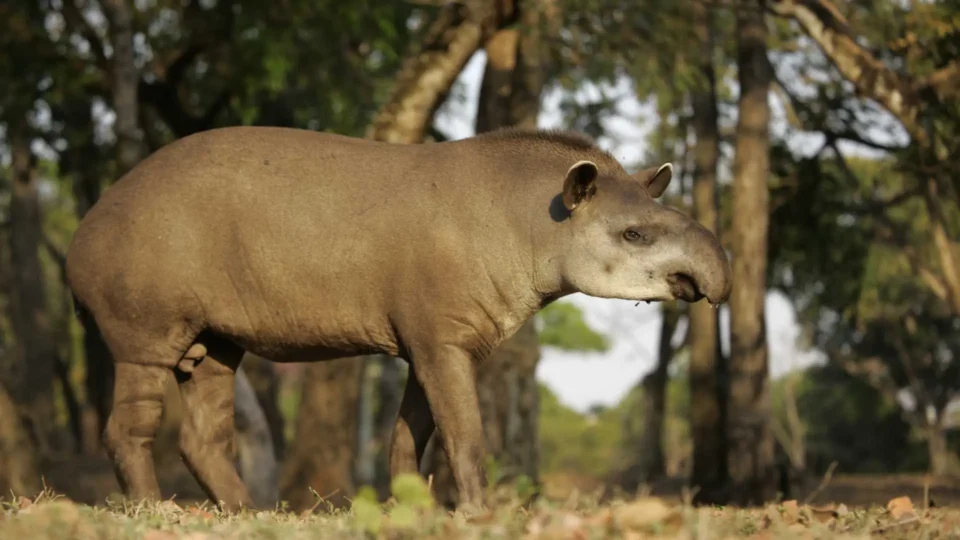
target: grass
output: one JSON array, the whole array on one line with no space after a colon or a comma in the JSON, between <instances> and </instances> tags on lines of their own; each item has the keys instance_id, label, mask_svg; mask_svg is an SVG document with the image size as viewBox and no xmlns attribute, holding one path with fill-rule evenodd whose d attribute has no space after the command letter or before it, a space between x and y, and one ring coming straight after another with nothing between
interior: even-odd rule
<instances>
[{"instance_id":1,"label":"grass","mask_svg":"<svg viewBox=\"0 0 960 540\"><path fill-rule=\"evenodd\" d=\"M208 504L181 506L171 501L134 504L120 500L96 507L74 503L47 490L33 500L20 497L7 498L0 508L0 539L140 539L149 540L243 538L283 539L398 538L522 538L526 539L677 538L687 539L768 538L960 538L960 510L915 508L906 496L892 500L885 506L851 509L842 506L806 506L790 501L755 509L713 508L669 503L654 497L640 497L601 504L593 497L575 494L564 501L539 500L524 507L510 491L502 490L493 494L496 501L487 512L473 515L453 513L437 508L423 479L410 475L394 480L394 498L381 506L370 492L362 490L348 510L323 512L251 511L225 515Z\"/></svg>"}]
</instances>

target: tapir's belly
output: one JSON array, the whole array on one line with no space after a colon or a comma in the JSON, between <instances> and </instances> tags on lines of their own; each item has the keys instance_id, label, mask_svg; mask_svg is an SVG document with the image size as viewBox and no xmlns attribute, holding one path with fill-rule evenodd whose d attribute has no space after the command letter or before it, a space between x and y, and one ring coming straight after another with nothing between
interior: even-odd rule
<instances>
[{"instance_id":1,"label":"tapir's belly","mask_svg":"<svg viewBox=\"0 0 960 540\"><path fill-rule=\"evenodd\" d=\"M257 250L246 248L247 257L241 257L236 265L208 277L208 283L196 288L209 329L228 337L251 352L276 361L317 361L348 356L382 353L398 356L397 338L389 321L388 307L392 288L384 286L386 270L378 262L373 246L357 246L350 250L345 249L325 251L282 249L275 243Z\"/></svg>"}]
</instances>

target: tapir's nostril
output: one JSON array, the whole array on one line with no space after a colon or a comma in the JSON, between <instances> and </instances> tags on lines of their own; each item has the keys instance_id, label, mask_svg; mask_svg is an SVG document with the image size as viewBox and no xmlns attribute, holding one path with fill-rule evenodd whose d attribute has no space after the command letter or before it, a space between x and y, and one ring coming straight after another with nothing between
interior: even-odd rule
<instances>
[{"instance_id":1,"label":"tapir's nostril","mask_svg":"<svg viewBox=\"0 0 960 540\"><path fill-rule=\"evenodd\" d=\"M696 302L704 296L696 279L689 274L678 272L670 275L668 281L675 297L690 302Z\"/></svg>"}]
</instances>

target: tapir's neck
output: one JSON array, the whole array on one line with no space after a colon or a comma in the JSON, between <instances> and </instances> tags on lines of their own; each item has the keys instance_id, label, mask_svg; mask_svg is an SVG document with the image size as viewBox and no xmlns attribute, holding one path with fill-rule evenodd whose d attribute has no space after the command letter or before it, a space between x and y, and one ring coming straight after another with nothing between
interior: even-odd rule
<instances>
[{"instance_id":1,"label":"tapir's neck","mask_svg":"<svg viewBox=\"0 0 960 540\"><path fill-rule=\"evenodd\" d=\"M566 212L560 200L560 192L570 159L558 159L557 154L536 149L513 147L470 139L454 143L460 152L456 161L462 167L464 176L483 171L484 181L473 186L484 185L486 189L464 194L465 197L476 197L486 205L487 201L495 201L486 217L484 230L476 237L477 242L493 248L487 261L488 270L501 291L511 297L508 318L525 320L547 304L576 291L563 278L564 249L570 247L566 237L569 233Z\"/></svg>"}]
</instances>

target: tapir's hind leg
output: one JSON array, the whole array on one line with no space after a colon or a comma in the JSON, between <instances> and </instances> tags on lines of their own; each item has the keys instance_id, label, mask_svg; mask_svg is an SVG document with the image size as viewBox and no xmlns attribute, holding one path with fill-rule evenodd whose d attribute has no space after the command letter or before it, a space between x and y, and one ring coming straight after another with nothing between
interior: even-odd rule
<instances>
[{"instance_id":1,"label":"tapir's hind leg","mask_svg":"<svg viewBox=\"0 0 960 540\"><path fill-rule=\"evenodd\" d=\"M125 362L116 362L114 403L104 431L104 443L110 457L114 463L118 481L127 497L134 500L159 500L160 492L155 472L152 450L153 441L160 423L166 384L173 373L169 367L143 365Z\"/></svg>"},{"instance_id":2,"label":"tapir's hind leg","mask_svg":"<svg viewBox=\"0 0 960 540\"><path fill-rule=\"evenodd\" d=\"M403 473L418 473L426 447L435 428L435 423L423 388L417 378L413 367L411 366L392 437L390 452L390 466L391 478Z\"/></svg>"},{"instance_id":3,"label":"tapir's hind leg","mask_svg":"<svg viewBox=\"0 0 960 540\"><path fill-rule=\"evenodd\" d=\"M234 384L235 374L244 350L230 342L216 338L207 338L201 342L206 348L206 356L193 368L192 373L178 373L178 379L183 403L184 419L181 427L180 444L182 456L186 464L210 498L221 505L226 510L236 510L242 507L254 508L248 489L241 479L234 464L234 445L235 437L234 414Z\"/></svg>"}]
</instances>

